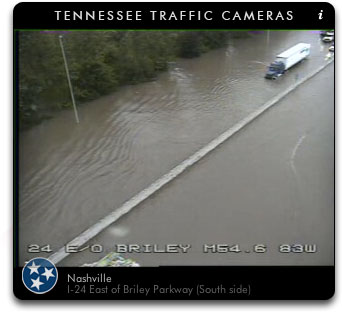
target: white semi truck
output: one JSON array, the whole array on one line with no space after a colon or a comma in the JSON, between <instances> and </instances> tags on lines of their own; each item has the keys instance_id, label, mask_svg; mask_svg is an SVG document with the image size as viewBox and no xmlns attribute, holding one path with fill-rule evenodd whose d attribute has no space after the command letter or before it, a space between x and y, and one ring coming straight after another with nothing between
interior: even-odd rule
<instances>
[{"instance_id":1,"label":"white semi truck","mask_svg":"<svg viewBox=\"0 0 342 312\"><path fill-rule=\"evenodd\" d=\"M265 78L270 79L276 79L280 76L284 74L286 70L287 70L299 62L305 59L310 53L310 44L304 43L299 43L294 46L278 55L277 56L275 61L271 63L265 76Z\"/></svg>"}]
</instances>

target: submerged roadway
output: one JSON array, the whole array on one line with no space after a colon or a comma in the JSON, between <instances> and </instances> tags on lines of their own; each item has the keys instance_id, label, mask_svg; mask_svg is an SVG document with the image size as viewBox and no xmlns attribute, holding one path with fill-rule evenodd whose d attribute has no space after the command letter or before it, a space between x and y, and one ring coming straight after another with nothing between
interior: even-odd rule
<instances>
[{"instance_id":1,"label":"submerged roadway","mask_svg":"<svg viewBox=\"0 0 342 312\"><path fill-rule=\"evenodd\" d=\"M334 239L334 65L330 64L322 71L299 87L192 167L90 241L88 245L100 244L104 249L103 255L86 251L68 257L58 265L79 265L96 261L107 252L131 247L132 251L122 255L133 259L145 266L170 265L333 265Z\"/></svg>"}]
</instances>

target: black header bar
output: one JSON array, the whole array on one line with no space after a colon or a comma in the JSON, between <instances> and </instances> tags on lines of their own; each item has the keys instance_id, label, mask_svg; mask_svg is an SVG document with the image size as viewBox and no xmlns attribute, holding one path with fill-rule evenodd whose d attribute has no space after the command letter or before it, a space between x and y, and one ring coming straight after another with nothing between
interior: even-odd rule
<instances>
[{"instance_id":1,"label":"black header bar","mask_svg":"<svg viewBox=\"0 0 342 312\"><path fill-rule=\"evenodd\" d=\"M34 3L27 2L17 4L14 10L14 29L128 29L226 29L329 29L333 29L335 24L335 14L333 6L327 2L295 3L286 2L274 3L253 3L249 2L245 3L230 2L224 3L174 3L170 2L162 3L125 3L121 2L105 3L78 3L70 2Z\"/></svg>"}]
</instances>

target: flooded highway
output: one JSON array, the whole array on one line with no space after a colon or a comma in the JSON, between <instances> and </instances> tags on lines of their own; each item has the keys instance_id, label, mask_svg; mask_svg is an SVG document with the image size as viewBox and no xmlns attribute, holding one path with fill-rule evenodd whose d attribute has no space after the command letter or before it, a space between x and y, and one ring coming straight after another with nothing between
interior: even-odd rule
<instances>
[{"instance_id":1,"label":"flooded highway","mask_svg":"<svg viewBox=\"0 0 342 312\"><path fill-rule=\"evenodd\" d=\"M49 245L55 251L122 204L221 133L304 76L325 63L329 47L322 44L318 33L313 31L251 32L248 38L231 39L227 47L207 53L199 58L188 60L177 60L167 73L161 74L156 81L125 87L115 93L80 107L80 125L75 124L72 111L65 111L20 135L19 223L20 263L33 257L26 251L29 244ZM212 264L332 264L333 257L333 65L329 65L326 69L293 92L280 104L206 158L185 174L92 240L101 244L110 252L114 244L192 244L192 249L187 254L137 253L129 255L143 265ZM267 66L277 55L299 41L312 44L310 58L292 69L277 81L263 79ZM273 248L264 254L246 253L227 257L227 254L209 253L204 254L201 247L206 244L228 243L240 244L247 248L254 244L265 244ZM277 244L308 243L317 245L319 252L303 255L285 255L277 252ZM98 260L99 255L86 252L65 259L60 265L77 265Z\"/></svg>"}]
</instances>

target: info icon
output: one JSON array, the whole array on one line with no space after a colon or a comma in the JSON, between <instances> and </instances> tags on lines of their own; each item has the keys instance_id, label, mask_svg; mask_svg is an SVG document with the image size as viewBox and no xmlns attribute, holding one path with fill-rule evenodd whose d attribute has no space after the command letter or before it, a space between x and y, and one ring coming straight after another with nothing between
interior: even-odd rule
<instances>
[{"instance_id":1,"label":"info icon","mask_svg":"<svg viewBox=\"0 0 342 312\"><path fill-rule=\"evenodd\" d=\"M47 259L38 257L30 260L23 268L22 273L22 280L27 289L34 293L39 294L43 294L51 290L55 285L57 281L58 277L57 269L53 263Z\"/></svg>"}]
</instances>

